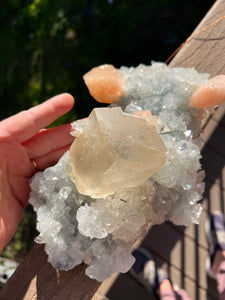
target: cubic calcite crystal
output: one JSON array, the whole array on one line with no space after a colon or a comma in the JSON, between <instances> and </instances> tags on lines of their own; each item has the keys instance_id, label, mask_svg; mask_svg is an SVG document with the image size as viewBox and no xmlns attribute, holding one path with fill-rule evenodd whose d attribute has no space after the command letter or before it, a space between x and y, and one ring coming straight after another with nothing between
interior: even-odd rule
<instances>
[{"instance_id":1,"label":"cubic calcite crystal","mask_svg":"<svg viewBox=\"0 0 225 300\"><path fill-rule=\"evenodd\" d=\"M80 120L73 123L75 140L70 150L64 154L56 165L36 174L31 181L30 202L37 214L37 228L40 233L36 242L44 243L49 262L57 269L68 270L84 261L88 266L85 273L90 277L102 281L116 272L127 272L134 262L132 247L139 238L143 238L150 226L169 220L175 224L187 226L193 223L198 224L202 209L200 202L204 189L203 176L200 163L200 153L201 141L199 137L202 111L190 106L190 99L197 89L208 80L209 74L199 74L192 68L171 68L161 63L155 63L150 66L141 65L136 68L127 68L113 69L116 74L116 81L110 85L110 98L105 91L97 91L101 101L115 102L110 107L94 109L87 120ZM112 68L102 68L96 80L91 77L93 72L86 77L86 82L98 84L102 87L112 80L111 73L106 75ZM115 82L122 82L122 86L118 87L119 93L111 93Z\"/></svg>"},{"instance_id":2,"label":"cubic calcite crystal","mask_svg":"<svg viewBox=\"0 0 225 300\"><path fill-rule=\"evenodd\" d=\"M120 107L115 108L98 108L94 109L85 123L83 131L75 140L72 145L70 151L70 157L72 168L71 177L80 193L90 196L94 198L104 197L114 193L120 189L140 186L150 177L160 169L166 163L166 148L159 135L154 124L147 118L131 115L123 113Z\"/></svg>"}]
</instances>

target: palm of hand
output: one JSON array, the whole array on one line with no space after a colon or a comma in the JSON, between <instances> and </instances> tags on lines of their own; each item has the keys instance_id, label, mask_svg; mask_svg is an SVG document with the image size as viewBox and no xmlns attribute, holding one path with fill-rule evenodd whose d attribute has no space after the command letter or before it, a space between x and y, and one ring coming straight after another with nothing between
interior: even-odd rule
<instances>
[{"instance_id":1,"label":"palm of hand","mask_svg":"<svg viewBox=\"0 0 225 300\"><path fill-rule=\"evenodd\" d=\"M8 237L11 238L15 231L19 221L22 216L23 210L27 202L28 197L29 193L29 186L28 179L34 171L32 168L32 164L27 154L26 148L17 142L1 142L0 147L0 167L1 171L0 176L0 189L1 193L0 204L1 209L0 212L0 251L8 241Z\"/></svg>"},{"instance_id":2,"label":"palm of hand","mask_svg":"<svg viewBox=\"0 0 225 300\"><path fill-rule=\"evenodd\" d=\"M5 120L0 123L0 253L13 235L22 216L24 208L27 203L30 191L29 184L29 179L37 170L41 170L57 162L58 158L68 149L73 139L69 133L70 129L70 125L61 126L53 129L41 130L44 127L48 125L61 115L65 113L73 107L73 98L67 94L62 94L28 111L20 113ZM36 163L37 169L33 166L32 159Z\"/></svg>"}]
</instances>

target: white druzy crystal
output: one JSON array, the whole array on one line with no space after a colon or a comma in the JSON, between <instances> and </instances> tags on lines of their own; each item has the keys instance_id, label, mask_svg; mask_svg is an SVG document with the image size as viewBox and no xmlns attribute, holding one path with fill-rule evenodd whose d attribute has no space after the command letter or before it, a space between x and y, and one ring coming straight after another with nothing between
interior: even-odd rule
<instances>
[{"instance_id":1,"label":"white druzy crystal","mask_svg":"<svg viewBox=\"0 0 225 300\"><path fill-rule=\"evenodd\" d=\"M31 189L30 202L37 213L37 228L40 234L35 240L40 243L44 243L49 262L57 269L69 270L83 261L89 265L85 273L92 278L102 281L115 272L127 272L134 262L131 250L136 240L145 235L149 226L169 220L176 224L188 226L192 223L198 223L202 208L200 202L204 188L203 175L200 171L200 141L199 137L201 117L198 110L188 107L189 99L198 86L208 80L209 74L199 74L193 69L176 68L172 69L161 63L155 63L150 66L141 65L136 68L123 67L118 70L125 76L124 86L125 94L121 100L120 107L95 109L87 120L75 122L73 133L76 139L70 151L65 154L55 166L35 175L30 182ZM153 116L152 122L149 118L131 115L136 111L150 110Z\"/></svg>"}]
</instances>

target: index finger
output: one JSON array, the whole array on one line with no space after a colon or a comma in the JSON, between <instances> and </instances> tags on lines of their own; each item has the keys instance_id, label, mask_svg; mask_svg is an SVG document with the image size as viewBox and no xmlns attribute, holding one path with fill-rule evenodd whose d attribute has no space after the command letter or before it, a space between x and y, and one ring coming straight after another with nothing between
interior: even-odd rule
<instances>
[{"instance_id":1,"label":"index finger","mask_svg":"<svg viewBox=\"0 0 225 300\"><path fill-rule=\"evenodd\" d=\"M49 100L26 111L23 111L19 113L0 122L0 130L7 132L12 137L20 141L20 142L25 141L29 139L35 135L38 131L49 125L59 117L63 115L69 111L73 107L74 103L73 97L69 94L65 93L54 97Z\"/></svg>"}]
</instances>

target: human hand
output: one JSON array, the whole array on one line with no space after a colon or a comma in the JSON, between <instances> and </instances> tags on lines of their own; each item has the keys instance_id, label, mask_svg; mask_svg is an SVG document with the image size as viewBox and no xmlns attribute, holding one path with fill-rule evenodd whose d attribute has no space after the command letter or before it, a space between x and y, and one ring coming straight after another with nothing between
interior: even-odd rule
<instances>
[{"instance_id":1,"label":"human hand","mask_svg":"<svg viewBox=\"0 0 225 300\"><path fill-rule=\"evenodd\" d=\"M21 112L0 122L0 254L10 240L15 232L23 213L24 208L27 204L30 190L29 183L29 179L37 171L41 171L57 162L64 152L68 150L74 138L69 133L71 128L70 124L60 126L55 128L47 129L42 129L67 112L73 107L74 101L72 96L68 94L61 94L41 104L26 111Z\"/></svg>"}]
</instances>

